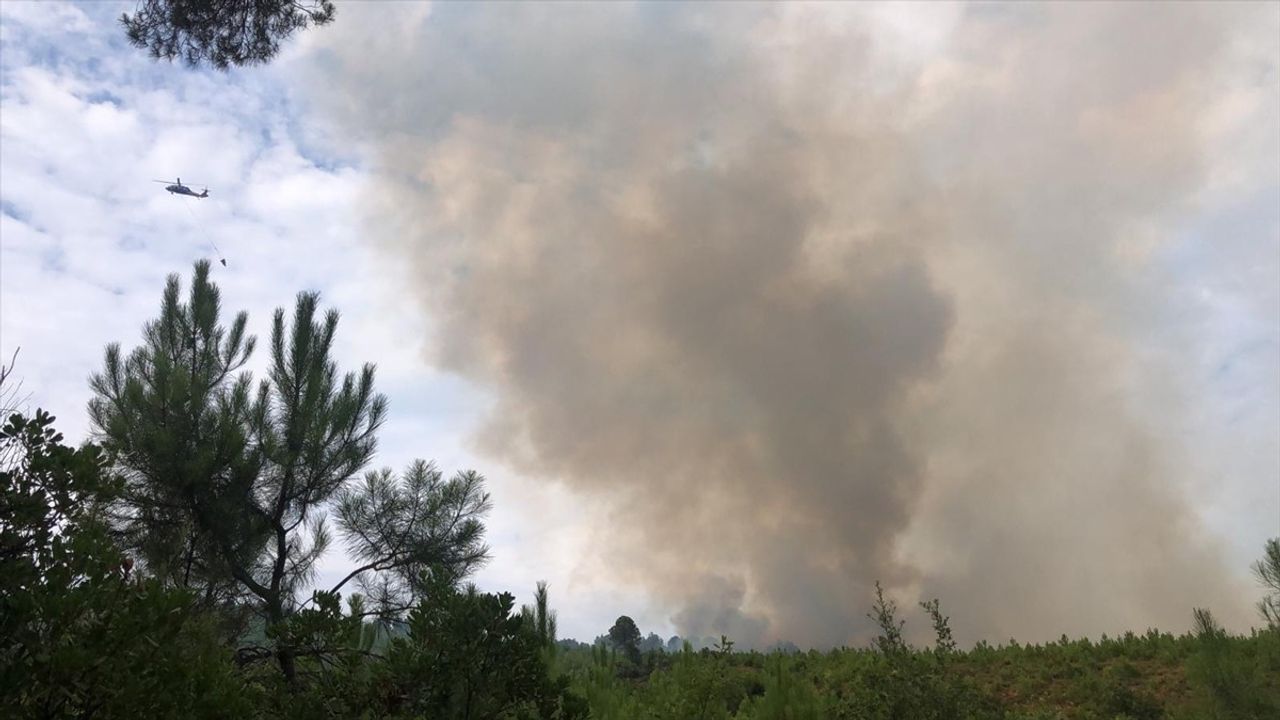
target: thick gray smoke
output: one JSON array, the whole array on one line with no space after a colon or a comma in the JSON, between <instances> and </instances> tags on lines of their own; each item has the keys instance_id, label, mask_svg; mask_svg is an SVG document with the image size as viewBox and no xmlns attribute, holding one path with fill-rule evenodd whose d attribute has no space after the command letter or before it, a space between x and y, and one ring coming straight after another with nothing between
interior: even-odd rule
<instances>
[{"instance_id":1,"label":"thick gray smoke","mask_svg":"<svg viewBox=\"0 0 1280 720\"><path fill-rule=\"evenodd\" d=\"M530 477L560 482L609 506L604 554L617 582L641 586L669 608L682 634L727 634L750 646L781 638L819 647L860 641L869 630L864 615L876 579L902 600L939 595L963 638L1024 639L1145 627L1185 628L1193 605L1211 606L1230 623L1246 622L1250 597L1188 507L1184 449L1168 429L1184 403L1177 380L1141 342L1161 308L1161 270L1147 260L1195 207L1211 176L1214 105L1232 92L1276 85L1274 52L1245 43L1280 26L1275 6L1112 5L916 6L552 6L415 7L413 17L349 5L312 55L319 71L313 100L374 150L381 177L370 231L417 279L414 291L434 322L436 363L491 388L497 401L482 435L484 448Z\"/></svg>"}]
</instances>

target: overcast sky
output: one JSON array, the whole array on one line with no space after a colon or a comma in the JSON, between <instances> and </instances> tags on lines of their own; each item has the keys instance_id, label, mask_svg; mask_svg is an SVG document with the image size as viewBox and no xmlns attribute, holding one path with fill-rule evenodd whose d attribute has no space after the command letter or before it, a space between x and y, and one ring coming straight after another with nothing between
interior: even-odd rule
<instances>
[{"instance_id":1,"label":"overcast sky","mask_svg":"<svg viewBox=\"0 0 1280 720\"><path fill-rule=\"evenodd\" d=\"M488 532L495 558L476 581L527 599L537 579L550 580L562 634L589 640L626 612L647 632L710 631L719 624L772 640L778 632L811 642L808 625L784 611L785 583L825 583L828 573L892 572L901 595L950 589L962 611L989 601L939 570L941 548L972 540L974 552L1032 534L1033 520L987 536L958 526L983 520L981 508L938 510L974 467L1022 465L1018 449L969 455L958 425L1011 434L1010 423L1053 429L1088 416L1073 401L1050 401L1049 420L965 392L1007 382L1098 405L1100 427L1123 407L1122 433L1140 435L1171 485L1122 493L1082 484L1078 524L1116 498L1133 498L1132 516L1190 507L1191 536L1219 565L1241 589L1265 538L1280 534L1280 32L1275 5L1201 19L1077 16L1060 8L1005 18L959 6L883 6L855 11L602 10L563 5L436 10L425 4L340 4L335 22L292 42L272 66L223 72L158 62L126 44L116 18L134 4L5 1L0 13L0 355L13 354L31 404L53 411L68 438L87 438L87 381L108 342L136 345L170 272L188 276L194 259L226 257L214 270L226 310L248 310L251 330L265 336L271 311L312 288L342 313L337 354L342 368L373 361L391 405L376 464L399 468L418 456L485 474L495 501ZM827 341L813 313L847 305L854 317L931 328L886 340L895 350L866 359L875 381L912 388L873 398L832 393L878 418L900 452L865 472L900 466L912 478L908 500L857 496L902 512L901 523L852 535L815 531L835 547L893 539L892 561L830 565L789 576L786 552L766 563L733 557L766 516L736 504L748 495L819 524L832 522L797 485L793 496L774 495L727 460L726 478L709 481L748 530L734 541L678 533L689 546L654 549L659 524L712 496L682 489L707 468L656 427L778 467L813 440L767 430L791 418L759 393L700 395L709 378L767 385L774 370L736 364L741 351L767 351L731 334L701 348L708 330L691 319L616 309L607 286L594 324L577 294L589 282L686 292L677 274L708 277L733 257L735 277L755 277L750 253L646 261L562 240L580 229L594 238L639 232L598 208L617 195L679 239L677 216L697 228L765 225L796 212L823 216L799 223L813 234L845 219L836 196L876 217L880 207L904 208L917 181L948 209L918 217L919 247L870 241L861 258L902 272L850 275L872 289L847 298L823 284L806 310L742 295L763 327L775 321L794 343ZM1001 351L1051 352L1053 343L989 330L990 308L1033 307L1026 322L1061 321L1057 334L1088 346L1068 383L1052 363L1003 362ZM1149 23L1172 38L1214 36L1214 46L1183 45L1190 67L1209 57L1223 70L1207 79L1144 69L1124 30ZM634 417L609 430L582 419L622 392L613 380L629 371L646 372L644 404L678 416ZM822 188L770 213L734 203L772 182L735 154L741 145L770 173L789 173ZM596 480L597 463L627 458L623 436L653 440L653 471L669 474L669 483L641 489L630 476ZM682 143L700 158L680 183L719 163L747 179L717 195L670 180L663 151ZM1041 232L1045 219L1100 216L1089 244L1049 233L1033 259L984 236ZM846 153L846 122L865 165L896 169L870 187L820 163L825 147ZM1142 140L1151 122L1187 111L1189 120L1185 155ZM526 304L561 351L530 345L507 324ZM843 98L806 77L850 64L857 91ZM1032 91L1024 107L1064 107L1000 128L1024 103L990 88ZM570 354L564 347L598 332L629 349ZM1063 625L1083 633L1113 629L1093 615L1061 608ZM153 179L174 179L210 192L206 201L167 195ZM1046 166L1066 176L1060 195L1025 189ZM1039 484L1005 510L1053 513ZM521 369L531 346L562 369ZM687 219L710 207L728 208L728 225ZM1112 452L1088 437L1064 443L1075 454ZM1091 138L1049 153L1064 126ZM956 176L993 188L987 197L939 179ZM1064 156L1111 146L1118 161ZM529 186L558 216L528 211ZM333 550L321 578L339 575L347 563ZM733 572L675 571L687 559L693 568L727 563ZM870 223L849 232L891 237L895 229ZM795 275L760 280L806 291ZM1040 42L1063 56L1018 55ZM495 296L453 286L462 274ZM620 537L647 548L611 555ZM1158 191L1131 193L1124 183L1149 181ZM839 598L858 617L867 598ZM1045 625L1046 616L1029 616L1013 630ZM1100 544L1120 537L1101 519ZM1018 285L994 278L1007 269L1022 274ZM784 372L779 388L809 389ZM770 144L787 131L800 139L785 147ZM686 586L712 583L711 601ZM975 611L974 626L1003 637ZM1051 472L1095 472L1069 462ZM520 288L532 270L550 274Z\"/></svg>"}]
</instances>

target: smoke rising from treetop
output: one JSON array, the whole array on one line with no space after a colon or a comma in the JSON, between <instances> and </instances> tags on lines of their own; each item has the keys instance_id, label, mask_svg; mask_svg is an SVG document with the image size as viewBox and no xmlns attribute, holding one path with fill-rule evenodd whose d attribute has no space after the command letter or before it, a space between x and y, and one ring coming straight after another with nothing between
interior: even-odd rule
<instances>
[{"instance_id":1,"label":"smoke rising from treetop","mask_svg":"<svg viewBox=\"0 0 1280 720\"><path fill-rule=\"evenodd\" d=\"M1117 5L918 6L442 6L397 19L351 6L321 39L312 100L374 149L382 178L370 227L388 252L413 268L419 298L436 324L435 362L493 389L497 403L482 433L484 448L531 477L550 479L607 502L612 580L642 586L670 607L681 634L727 634L749 647L781 637L819 647L861 640L875 579L903 598L941 596L962 640L1089 633L1132 627L1186 628L1193 605L1241 623L1252 599L1188 507L1186 449L1174 431L1186 394L1149 340L1168 279L1154 258L1177 226L1204 209L1224 171L1214 143L1248 123L1276 126L1275 6Z\"/></svg>"}]
</instances>

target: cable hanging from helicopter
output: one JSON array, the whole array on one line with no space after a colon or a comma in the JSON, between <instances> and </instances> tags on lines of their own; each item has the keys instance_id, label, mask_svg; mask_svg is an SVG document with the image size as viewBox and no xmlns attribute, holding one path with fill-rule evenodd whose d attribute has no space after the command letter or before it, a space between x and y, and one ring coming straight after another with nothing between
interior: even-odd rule
<instances>
[{"instance_id":1,"label":"cable hanging from helicopter","mask_svg":"<svg viewBox=\"0 0 1280 720\"><path fill-rule=\"evenodd\" d=\"M184 196L184 207L186 207L194 222L198 224L198 220L191 208L185 201L185 197L200 199L209 198L208 188L204 187L201 193L196 193L189 187L183 184L179 177L173 181L163 180L153 180L153 182L165 184L165 190L172 195ZM222 266L227 267L227 261L212 238L208 238L208 242L217 255Z\"/></svg>"}]
</instances>

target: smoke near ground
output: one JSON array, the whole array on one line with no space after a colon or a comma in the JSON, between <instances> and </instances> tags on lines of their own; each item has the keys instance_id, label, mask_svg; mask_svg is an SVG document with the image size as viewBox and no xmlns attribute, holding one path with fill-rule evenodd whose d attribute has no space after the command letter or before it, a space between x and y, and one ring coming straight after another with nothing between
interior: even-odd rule
<instances>
[{"instance_id":1,"label":"smoke near ground","mask_svg":"<svg viewBox=\"0 0 1280 720\"><path fill-rule=\"evenodd\" d=\"M491 389L496 402L480 435L482 448L528 477L561 483L604 506L593 552L609 581L640 588L668 607L681 634L727 634L748 646L784 639L821 647L862 641L870 628L864 615L876 579L902 600L940 596L962 639L1033 639L1152 626L1185 629L1193 606L1210 606L1230 624L1247 624L1252 593L1191 509L1197 466L1181 420L1193 400L1162 328L1177 279L1164 254L1192 217L1276 183L1279 10L1273 5L647 6L555 5L416 6L397 15L349 4L311 49L311 101L371 152L381 181L371 194L369 232L407 273L434 331L432 362ZM1262 225L1246 229L1258 259L1277 246L1277 209L1264 206ZM1262 265L1257 282L1276 283L1275 267Z\"/></svg>"}]
</instances>

